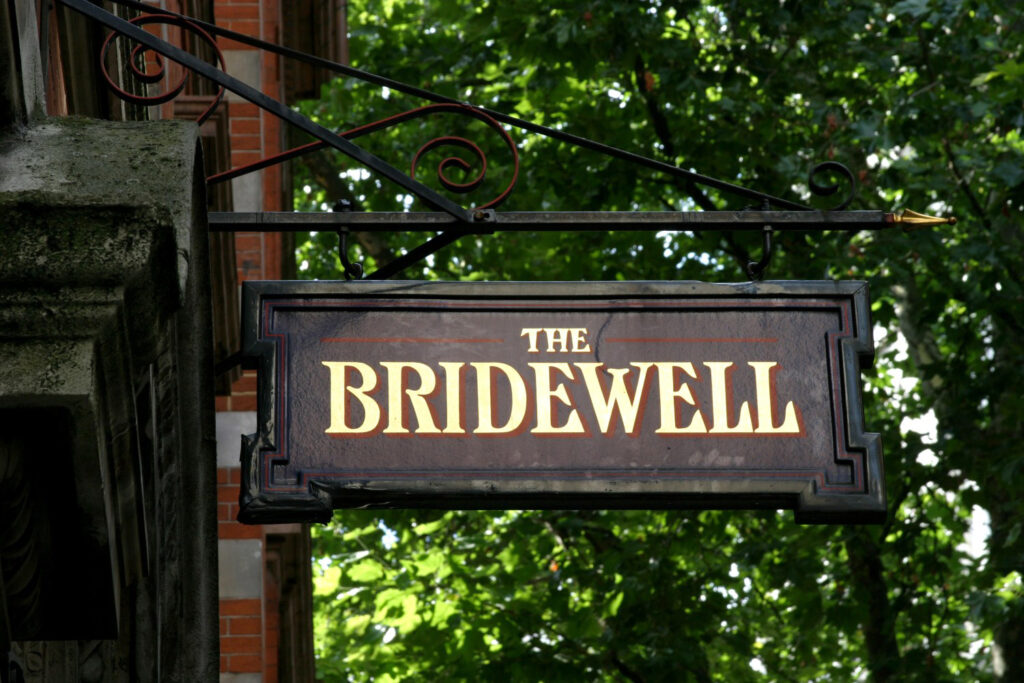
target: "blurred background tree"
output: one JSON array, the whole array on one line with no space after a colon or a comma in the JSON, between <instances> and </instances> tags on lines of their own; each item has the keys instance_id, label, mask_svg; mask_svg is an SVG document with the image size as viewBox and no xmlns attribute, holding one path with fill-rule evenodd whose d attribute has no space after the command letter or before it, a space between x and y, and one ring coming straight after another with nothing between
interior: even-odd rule
<instances>
[{"instance_id":1,"label":"blurred background tree","mask_svg":"<svg viewBox=\"0 0 1024 683\"><path fill-rule=\"evenodd\" d=\"M1024 594L1024 367L1024 242L1020 226L1024 201L1024 8L997 1L948 0L767 2L580 0L557 3L383 0L349 2L351 64L375 73L791 200L809 202L807 170L831 158L852 168L861 190L851 209L914 210L958 217L957 225L918 231L779 234L769 279L862 279L870 281L877 346L876 367L865 376L866 425L883 435L890 517L884 526L797 526L790 513L659 511L344 511L315 533L317 667L325 680L438 680L443 679L693 681L991 681L1024 681ZM413 279L509 280L689 279L738 282L761 247L757 235L673 232L606 232L467 236L401 275ZM501 210L681 210L742 208L746 201L512 128L523 161L517 186ZM361 138L359 143L401 168L424 142L440 135L469 136L488 154L488 178L477 193L457 200L478 206L501 192L511 178L511 157L497 133L460 116L437 114ZM357 210L426 210L410 197L327 151L296 167L296 210L323 211L346 199ZM341 131L427 103L394 91L339 78L301 109L324 125ZM349 255L372 270L423 241L428 235L359 233ZM334 233L301 235L297 257L303 278L340 277ZM439 188L431 171L448 149L426 154L416 177Z\"/></svg>"}]
</instances>

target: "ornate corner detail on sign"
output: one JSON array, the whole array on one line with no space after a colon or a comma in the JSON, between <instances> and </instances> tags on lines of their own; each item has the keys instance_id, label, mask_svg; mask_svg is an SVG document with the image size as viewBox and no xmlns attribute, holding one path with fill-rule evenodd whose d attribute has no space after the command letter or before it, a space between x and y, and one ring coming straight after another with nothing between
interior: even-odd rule
<instances>
[{"instance_id":1,"label":"ornate corner detail on sign","mask_svg":"<svg viewBox=\"0 0 1024 683\"><path fill-rule=\"evenodd\" d=\"M281 379L284 374L285 346L286 340L283 335L263 332L261 322L253 329L249 323L258 319L261 314L248 312L252 306L262 306L266 311L270 307L253 295L251 288L243 287L243 355L255 359L259 381L257 401L257 433L241 437L241 482L239 522L255 524L278 522L307 521L328 522L333 512L329 497L319 494L311 487L304 488L291 482L275 482L275 465L280 465L281 443L288 440L287 415Z\"/></svg>"},{"instance_id":2,"label":"ornate corner detail on sign","mask_svg":"<svg viewBox=\"0 0 1024 683\"><path fill-rule=\"evenodd\" d=\"M326 520L333 509L354 507L515 508L642 508L789 507L800 521L877 521L885 516L880 442L864 430L859 369L873 358L868 298L864 283L809 282L714 285L699 283L363 283L244 283L244 354L259 359L259 432L243 442L242 522Z\"/></svg>"}]
</instances>

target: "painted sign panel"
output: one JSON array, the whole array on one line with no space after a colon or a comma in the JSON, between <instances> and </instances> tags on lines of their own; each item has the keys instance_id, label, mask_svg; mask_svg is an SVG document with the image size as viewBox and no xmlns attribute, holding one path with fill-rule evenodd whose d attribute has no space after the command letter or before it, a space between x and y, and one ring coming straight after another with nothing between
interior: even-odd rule
<instances>
[{"instance_id":1,"label":"painted sign panel","mask_svg":"<svg viewBox=\"0 0 1024 683\"><path fill-rule=\"evenodd\" d=\"M259 372L259 432L243 439L243 484L240 519L251 522L327 519L333 509L349 507L521 508L640 507L739 508L792 508L800 521L878 521L886 514L879 437L864 432L860 393L860 366L873 358L866 284L855 282L790 282L725 285L663 282L601 283L436 283L391 282L244 282L243 352L257 360Z\"/></svg>"}]
</instances>

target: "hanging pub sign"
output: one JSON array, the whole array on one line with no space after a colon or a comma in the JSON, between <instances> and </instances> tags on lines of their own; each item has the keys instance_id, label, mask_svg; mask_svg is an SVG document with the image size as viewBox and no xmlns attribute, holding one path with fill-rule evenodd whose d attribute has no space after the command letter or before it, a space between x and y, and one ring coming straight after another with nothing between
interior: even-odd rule
<instances>
[{"instance_id":1,"label":"hanging pub sign","mask_svg":"<svg viewBox=\"0 0 1024 683\"><path fill-rule=\"evenodd\" d=\"M361 282L244 282L243 353L256 359L259 372L258 434L243 437L241 521L256 523L328 519L333 509L359 507L512 508L791 508L800 522L877 522L886 516L879 435L864 432L859 372L873 357L867 286L860 282L768 282L731 285L681 282L577 283Z\"/></svg>"}]
</instances>

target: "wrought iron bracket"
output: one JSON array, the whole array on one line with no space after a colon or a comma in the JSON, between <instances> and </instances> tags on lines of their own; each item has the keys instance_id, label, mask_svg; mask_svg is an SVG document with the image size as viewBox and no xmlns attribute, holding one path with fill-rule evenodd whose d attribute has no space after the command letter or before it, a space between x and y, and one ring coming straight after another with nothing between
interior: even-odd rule
<instances>
[{"instance_id":1,"label":"wrought iron bracket","mask_svg":"<svg viewBox=\"0 0 1024 683\"><path fill-rule=\"evenodd\" d=\"M813 195L828 196L838 193L844 181L849 188L841 202L830 211L817 211L806 205L744 187L483 107L471 105L395 80L286 48L134 0L114 0L110 2L145 13L128 22L88 0L57 0L113 31L102 47L105 53L118 35L136 43L128 74L150 85L163 76L163 59L173 60L190 72L209 79L222 89L209 112L226 89L317 139L310 143L208 178L208 183L221 182L329 147L340 151L370 171L388 179L436 211L421 213L379 213L343 212L316 214L209 214L212 231L286 231L331 230L339 234L339 259L347 279L363 277L362 266L348 260L348 234L358 231L434 231L436 236L366 277L372 279L390 277L463 236L491 234L497 231L674 230L697 232L712 230L760 230L764 247L761 259L746 266L749 278L761 279L772 255L772 232L787 230L878 230L900 225L906 230L956 222L954 218L934 218L908 211L900 215L875 211L846 211L856 194L856 176L839 162L827 161L812 168L807 183ZM759 210L687 212L495 212L495 208L509 196L519 174L519 152L505 126L544 136L673 177L691 186L697 185L753 201ZM216 50L214 37L221 37L423 99L433 103L342 132L330 131L289 107L193 55L156 37L140 26L165 23L196 33ZM509 184L496 198L467 209L415 179L417 163L425 153L443 146L455 146L475 156L481 167L476 177L466 182L445 176L450 167L467 172L472 166L457 155L444 158L436 169L439 183L450 192L465 193L481 186L488 160L481 148L468 139L450 135L433 139L416 151L407 174L355 144L352 139L436 113L456 114L478 120L500 135L514 160ZM167 102L183 90L183 78L165 94L142 98L142 105ZM146 71L144 52L153 50L158 67L153 74ZM120 97L132 97L108 77L108 82ZM840 182L819 183L816 178L826 174Z\"/></svg>"},{"instance_id":2,"label":"wrought iron bracket","mask_svg":"<svg viewBox=\"0 0 1024 683\"><path fill-rule=\"evenodd\" d=\"M190 71L205 77L350 157L364 166L392 181L433 208L443 211L464 222L471 222L472 218L467 210L395 168L381 159L334 132L323 127L278 101L183 50L156 37L135 25L116 16L85 0L58 0L63 4L80 13L181 65Z\"/></svg>"}]
</instances>

